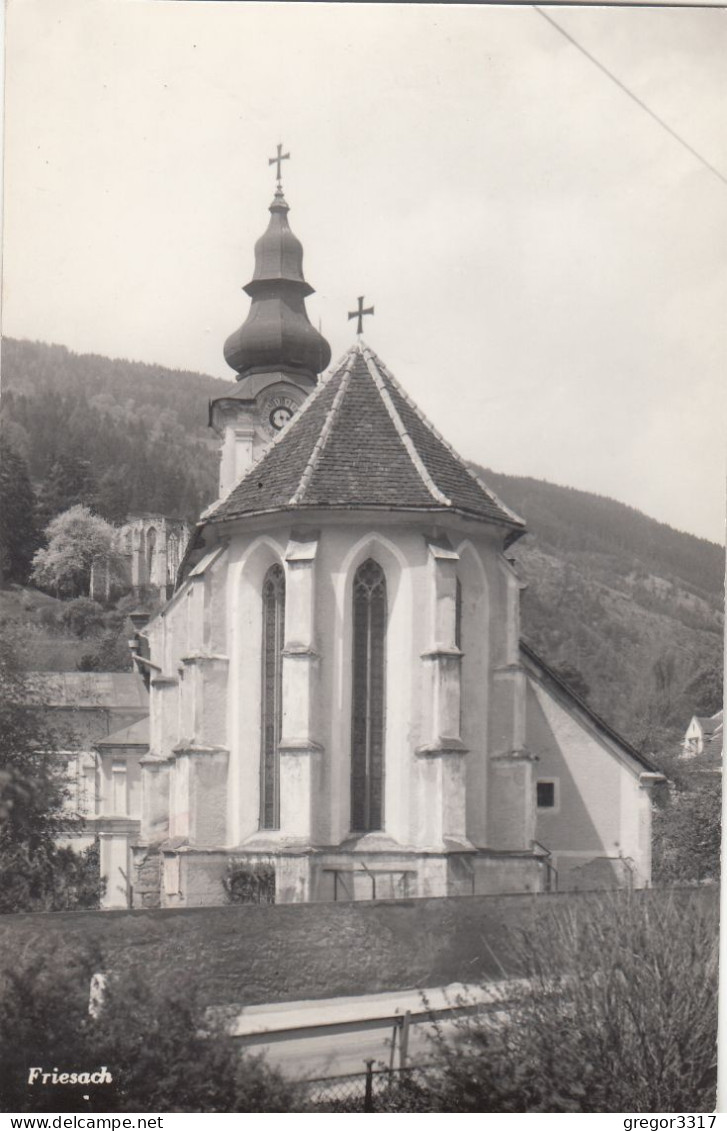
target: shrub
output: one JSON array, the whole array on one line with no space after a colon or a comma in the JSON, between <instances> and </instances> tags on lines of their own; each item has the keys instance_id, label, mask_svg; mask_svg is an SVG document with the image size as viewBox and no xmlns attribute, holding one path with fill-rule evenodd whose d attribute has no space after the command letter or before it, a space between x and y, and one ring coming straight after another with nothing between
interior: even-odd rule
<instances>
[{"instance_id":1,"label":"shrub","mask_svg":"<svg viewBox=\"0 0 727 1131\"><path fill-rule=\"evenodd\" d=\"M41 703L15 654L13 633L6 629L0 643L0 912L45 911L97 906L101 887L97 861L92 852L76 853L72 848L59 846L59 841L82 829L80 820L69 813L65 805L68 783L66 770L68 757L58 750L59 740L45 725Z\"/></svg>"},{"instance_id":2,"label":"shrub","mask_svg":"<svg viewBox=\"0 0 727 1131\"><path fill-rule=\"evenodd\" d=\"M720 874L721 823L722 798L721 793L721 779L717 777L708 781L705 787L678 790L669 795L664 805L656 810L654 825L654 878L656 883L680 883L718 881Z\"/></svg>"},{"instance_id":3,"label":"shrub","mask_svg":"<svg viewBox=\"0 0 727 1131\"><path fill-rule=\"evenodd\" d=\"M82 1093L89 1093L89 1088L28 1086L30 1068L41 1067L46 1071L57 1068L61 1071L93 1069L97 1066L96 1055L91 1053L88 1040L88 1009L90 977L99 967L99 956L87 947L81 951L69 945L43 944L26 951L0 976L0 1062L3 1066L0 1075L0 1109L4 1111L55 1111L84 1109Z\"/></svg>"},{"instance_id":4,"label":"shrub","mask_svg":"<svg viewBox=\"0 0 727 1131\"><path fill-rule=\"evenodd\" d=\"M303 1110L304 1102L300 1089L258 1058L242 1055L232 1038L209 1019L193 988L181 980L161 985L144 976L137 967L107 979L102 1004L95 1017L89 1015L89 990L92 973L104 969L99 953L87 948L37 946L4 974L0 982L0 1103L5 1111L237 1112L287 1112ZM72 1072L109 1070L112 1083L28 1085L29 1067L42 1067L47 1071Z\"/></svg>"},{"instance_id":5,"label":"shrub","mask_svg":"<svg viewBox=\"0 0 727 1131\"><path fill-rule=\"evenodd\" d=\"M247 864L230 859L222 882L228 902L236 904L248 903L259 904L275 904L275 870L273 866L259 863Z\"/></svg>"},{"instance_id":6,"label":"shrub","mask_svg":"<svg viewBox=\"0 0 727 1131\"><path fill-rule=\"evenodd\" d=\"M111 631L104 632L95 651L85 653L78 659L77 670L105 672L116 671L130 671L132 666L131 656L128 644L129 633Z\"/></svg>"},{"instance_id":7,"label":"shrub","mask_svg":"<svg viewBox=\"0 0 727 1131\"><path fill-rule=\"evenodd\" d=\"M53 605L49 605L39 609L36 615L38 624L43 628L51 632L57 632L63 625L62 617L63 610L59 610Z\"/></svg>"},{"instance_id":8,"label":"shrub","mask_svg":"<svg viewBox=\"0 0 727 1131\"><path fill-rule=\"evenodd\" d=\"M104 611L101 605L91 598L82 596L65 602L61 614L62 623L75 635L80 638L84 638L97 632L104 623Z\"/></svg>"},{"instance_id":9,"label":"shrub","mask_svg":"<svg viewBox=\"0 0 727 1131\"><path fill-rule=\"evenodd\" d=\"M504 1014L474 1014L456 1019L453 1038L439 1028L435 1042L437 1088L430 1091L431 1110L454 1112L701 1112L714 1110L716 1073L717 977L718 922L716 900L706 904L699 894L654 892L593 897L565 905L557 903L514 942L524 986L503 1005Z\"/></svg>"}]
</instances>

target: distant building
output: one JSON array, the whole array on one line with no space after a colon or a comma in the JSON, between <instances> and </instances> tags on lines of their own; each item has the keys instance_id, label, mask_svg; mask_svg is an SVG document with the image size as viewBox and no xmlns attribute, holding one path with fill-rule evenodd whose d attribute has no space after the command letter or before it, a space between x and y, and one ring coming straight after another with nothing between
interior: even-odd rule
<instances>
[{"instance_id":1,"label":"distant building","mask_svg":"<svg viewBox=\"0 0 727 1131\"><path fill-rule=\"evenodd\" d=\"M141 794L141 760L149 751L149 720L148 716L129 726L124 727L95 744L97 781L95 830L100 840L100 866L106 885L102 906L111 909L131 906L133 897L131 846L138 840L142 807Z\"/></svg>"},{"instance_id":2,"label":"distant building","mask_svg":"<svg viewBox=\"0 0 727 1131\"><path fill-rule=\"evenodd\" d=\"M110 596L126 592L133 592L141 595L154 590L163 599L170 597L174 589L178 571L190 538L191 528L186 522L170 519L159 513L149 513L130 517L116 534L116 546L120 559L117 568L111 572L108 563L100 563L92 570L91 595L94 599L108 600Z\"/></svg>"},{"instance_id":3,"label":"distant building","mask_svg":"<svg viewBox=\"0 0 727 1131\"><path fill-rule=\"evenodd\" d=\"M69 843L80 850L89 845L98 833L101 837L101 872L108 879L105 906L127 906L127 897L117 895L118 877L116 873L122 856L115 846L122 826L107 817L128 816L140 804L134 792L135 775L131 742L120 747L115 761L112 737L116 732L125 735L139 723L148 728L148 694L142 678L136 673L33 672L27 677L35 699L40 705L44 721L53 734L56 748L67 757L68 794L66 801L67 812L84 818L83 825ZM117 814L116 809L122 806L122 780L126 809ZM124 758L124 770L119 771L119 762ZM126 893L127 875L123 885Z\"/></svg>"},{"instance_id":4,"label":"distant building","mask_svg":"<svg viewBox=\"0 0 727 1131\"><path fill-rule=\"evenodd\" d=\"M724 740L723 725L723 709L709 717L693 716L687 728L682 745L682 758L693 758L703 755L708 755L712 759L721 760L723 751Z\"/></svg>"},{"instance_id":5,"label":"distant building","mask_svg":"<svg viewBox=\"0 0 727 1131\"><path fill-rule=\"evenodd\" d=\"M151 588L157 589L163 598L171 595L175 585L178 571L191 534L191 527L183 521L171 520L160 514L145 514L130 517L119 532L119 543L128 562L131 587L136 591Z\"/></svg>"}]
</instances>

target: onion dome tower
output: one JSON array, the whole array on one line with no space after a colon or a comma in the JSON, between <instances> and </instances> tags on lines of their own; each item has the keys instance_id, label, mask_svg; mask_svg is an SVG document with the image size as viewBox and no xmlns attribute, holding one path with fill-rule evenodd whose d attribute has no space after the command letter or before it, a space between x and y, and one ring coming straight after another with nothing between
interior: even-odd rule
<instances>
[{"instance_id":1,"label":"onion dome tower","mask_svg":"<svg viewBox=\"0 0 727 1131\"><path fill-rule=\"evenodd\" d=\"M280 177L280 163L289 157L279 144L277 157L269 159L269 164L277 164L277 184L267 229L255 244L255 265L252 279L243 289L252 300L247 319L228 338L224 346L225 359L237 375L238 388L210 404L210 424L223 439L220 472L220 498L226 496L298 409L317 383L318 375L330 364L331 352L328 342L309 322L304 300L314 292L303 276L303 247L288 224L289 207L284 197Z\"/></svg>"},{"instance_id":2,"label":"onion dome tower","mask_svg":"<svg viewBox=\"0 0 727 1131\"><path fill-rule=\"evenodd\" d=\"M310 324L305 307L305 298L313 293L313 289L305 280L302 267L303 247L288 225L289 208L279 184L270 209L271 217L267 230L255 244L255 267L252 281L243 288L253 301L247 319L227 340L224 347L225 359L242 380L252 374L281 371L307 379L314 385L318 374L330 363L331 351L326 339Z\"/></svg>"}]
</instances>

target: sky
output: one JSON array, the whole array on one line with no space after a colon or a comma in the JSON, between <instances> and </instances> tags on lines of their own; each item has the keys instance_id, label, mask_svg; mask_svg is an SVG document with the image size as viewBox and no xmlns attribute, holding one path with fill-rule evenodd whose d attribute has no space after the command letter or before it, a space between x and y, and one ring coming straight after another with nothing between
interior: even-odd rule
<instances>
[{"instance_id":1,"label":"sky","mask_svg":"<svg viewBox=\"0 0 727 1131\"><path fill-rule=\"evenodd\" d=\"M677 528L717 541L724 540L727 325L727 10L546 6L576 46L535 8L524 6L184 2L149 0L8 0L6 22L3 334L233 378L222 356L223 341L246 317L254 242L266 227L275 178L268 162L280 141L291 157L282 168L290 225L304 245L309 317L329 339L335 361L355 339L355 323L346 319L359 294L376 307L363 336L460 454L503 473L531 476L613 497ZM582 52L586 51L666 124L661 125Z\"/></svg>"}]
</instances>

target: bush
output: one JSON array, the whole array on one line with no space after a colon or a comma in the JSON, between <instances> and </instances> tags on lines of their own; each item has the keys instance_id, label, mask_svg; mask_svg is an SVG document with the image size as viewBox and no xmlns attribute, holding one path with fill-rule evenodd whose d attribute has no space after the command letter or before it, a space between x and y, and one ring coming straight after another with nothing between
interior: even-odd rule
<instances>
[{"instance_id":1,"label":"bush","mask_svg":"<svg viewBox=\"0 0 727 1131\"><path fill-rule=\"evenodd\" d=\"M514 942L524 986L503 1005L504 1013L461 1016L454 1022L454 1038L439 1028L435 1042L437 1088L430 1091L430 1110L452 1112L702 1112L715 1110L718 916L716 902L658 892L605 896L553 907Z\"/></svg>"},{"instance_id":2,"label":"bush","mask_svg":"<svg viewBox=\"0 0 727 1131\"><path fill-rule=\"evenodd\" d=\"M221 1028L210 1022L193 989L182 981L162 986L144 977L137 967L107 981L102 1004L95 1018L88 1013L91 974L104 968L99 952L38 946L4 974L0 983L0 1105L4 1111L191 1112L299 1112L304 1106L300 1089L258 1058L242 1055L232 1039ZM111 1083L28 1085L28 1071L32 1066L66 1073L107 1069L112 1078Z\"/></svg>"},{"instance_id":3,"label":"bush","mask_svg":"<svg viewBox=\"0 0 727 1131\"><path fill-rule=\"evenodd\" d=\"M119 634L112 631L103 633L96 651L83 653L77 663L77 670L89 672L105 672L131 671L132 663L128 642L128 634Z\"/></svg>"},{"instance_id":4,"label":"bush","mask_svg":"<svg viewBox=\"0 0 727 1131\"><path fill-rule=\"evenodd\" d=\"M82 596L75 598L64 603L61 614L61 621L73 634L80 638L95 634L104 625L104 611L101 605L91 598Z\"/></svg>"},{"instance_id":5,"label":"bush","mask_svg":"<svg viewBox=\"0 0 727 1131\"><path fill-rule=\"evenodd\" d=\"M40 626L52 633L60 630L63 625L62 615L64 611L58 609L53 605L49 605L39 609L37 613L37 621ZM31 611L32 611L32 603L29 603ZM23 607L26 607L24 603Z\"/></svg>"},{"instance_id":6,"label":"bush","mask_svg":"<svg viewBox=\"0 0 727 1131\"><path fill-rule=\"evenodd\" d=\"M684 788L670 793L662 806L655 810L654 829L653 871L655 883L699 883L720 880L721 822L722 801L721 792L721 777L715 775L701 787Z\"/></svg>"},{"instance_id":7,"label":"bush","mask_svg":"<svg viewBox=\"0 0 727 1131\"><path fill-rule=\"evenodd\" d=\"M60 847L58 842L82 831L82 822L66 810L68 756L58 750L59 741L45 725L41 703L15 654L13 633L6 628L0 641L0 913L26 911L45 911L97 907L101 889L97 860L91 851L76 854L71 847Z\"/></svg>"},{"instance_id":8,"label":"bush","mask_svg":"<svg viewBox=\"0 0 727 1131\"><path fill-rule=\"evenodd\" d=\"M28 1087L28 1074L32 1067L66 1070L69 1065L83 1065L87 1051L86 1034L89 982L95 966L95 957L90 950L80 952L62 945L53 949L46 945L21 956L18 962L3 972L0 982L0 1058L3 1068L0 1078L0 1108L4 1111L72 1110L80 1099L77 1089Z\"/></svg>"},{"instance_id":9,"label":"bush","mask_svg":"<svg viewBox=\"0 0 727 1131\"><path fill-rule=\"evenodd\" d=\"M259 904L275 904L275 871L274 866L256 863L248 864L229 859L226 874L222 877L222 882L228 902L236 904L246 903Z\"/></svg>"}]
</instances>

